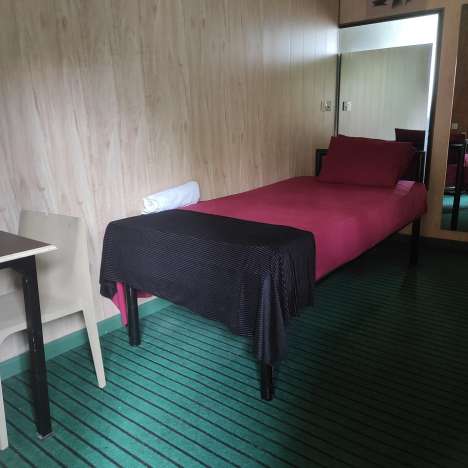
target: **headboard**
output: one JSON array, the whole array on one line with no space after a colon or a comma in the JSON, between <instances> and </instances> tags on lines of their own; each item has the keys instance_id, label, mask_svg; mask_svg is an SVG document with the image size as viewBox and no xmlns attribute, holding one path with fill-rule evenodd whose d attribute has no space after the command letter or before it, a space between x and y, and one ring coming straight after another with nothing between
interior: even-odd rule
<instances>
[{"instance_id":1,"label":"headboard","mask_svg":"<svg viewBox=\"0 0 468 468\"><path fill-rule=\"evenodd\" d=\"M407 180L414 180L414 181L426 184L425 175L425 170L426 152L424 151L418 150L416 151L417 165L415 177ZM323 158L327 155L328 149L316 149L315 171L315 175L318 176L321 170L323 162Z\"/></svg>"}]
</instances>

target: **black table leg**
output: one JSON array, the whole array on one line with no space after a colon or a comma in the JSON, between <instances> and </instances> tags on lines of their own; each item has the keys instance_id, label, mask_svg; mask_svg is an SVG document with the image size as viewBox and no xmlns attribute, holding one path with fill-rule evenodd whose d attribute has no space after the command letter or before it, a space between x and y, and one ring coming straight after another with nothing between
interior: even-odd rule
<instances>
[{"instance_id":1,"label":"black table leg","mask_svg":"<svg viewBox=\"0 0 468 468\"><path fill-rule=\"evenodd\" d=\"M125 284L125 291L127 311L128 324L128 328L129 344L132 346L136 346L140 345L141 341L139 325L139 319L137 298L135 289Z\"/></svg>"},{"instance_id":2,"label":"black table leg","mask_svg":"<svg viewBox=\"0 0 468 468\"><path fill-rule=\"evenodd\" d=\"M273 398L274 389L273 388L273 367L272 365L261 362L261 398L264 400L271 401Z\"/></svg>"},{"instance_id":3,"label":"black table leg","mask_svg":"<svg viewBox=\"0 0 468 468\"><path fill-rule=\"evenodd\" d=\"M52 434L47 381L47 376L41 319L40 305L37 278L35 256L22 259L20 270L23 276L23 289L25 308L27 323L27 331L30 351L32 390L36 421L37 430L40 437L44 438Z\"/></svg>"}]
</instances>

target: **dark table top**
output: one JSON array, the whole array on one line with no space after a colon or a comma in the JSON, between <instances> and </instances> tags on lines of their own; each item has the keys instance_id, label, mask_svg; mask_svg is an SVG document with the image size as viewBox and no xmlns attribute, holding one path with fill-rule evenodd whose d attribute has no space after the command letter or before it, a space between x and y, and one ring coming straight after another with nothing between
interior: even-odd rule
<instances>
[{"instance_id":1,"label":"dark table top","mask_svg":"<svg viewBox=\"0 0 468 468\"><path fill-rule=\"evenodd\" d=\"M57 249L54 245L23 237L3 231L0 231L0 263L43 253Z\"/></svg>"}]
</instances>

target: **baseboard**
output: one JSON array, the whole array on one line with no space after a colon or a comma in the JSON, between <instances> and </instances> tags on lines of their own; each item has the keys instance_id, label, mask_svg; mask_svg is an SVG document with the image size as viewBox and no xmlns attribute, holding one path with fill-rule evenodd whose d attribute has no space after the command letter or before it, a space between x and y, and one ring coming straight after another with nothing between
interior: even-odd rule
<instances>
[{"instance_id":1,"label":"baseboard","mask_svg":"<svg viewBox=\"0 0 468 468\"><path fill-rule=\"evenodd\" d=\"M51 359L67 351L82 345L88 342L87 334L85 329L82 329L45 344L45 350L46 360ZM27 352L9 359L0 363L0 375L2 380L25 371L29 369L29 354ZM139 305L139 314L141 318L154 313L170 305L171 303L163 299L156 298ZM103 336L123 326L122 325L120 315L116 315L97 323L100 336Z\"/></svg>"},{"instance_id":2,"label":"baseboard","mask_svg":"<svg viewBox=\"0 0 468 468\"><path fill-rule=\"evenodd\" d=\"M421 245L428 248L445 250L461 252L468 253L468 242L461 241L455 240L421 236ZM397 233L389 239L399 242L404 242L409 243L409 235L407 234Z\"/></svg>"},{"instance_id":3,"label":"baseboard","mask_svg":"<svg viewBox=\"0 0 468 468\"><path fill-rule=\"evenodd\" d=\"M441 249L460 252L467 253L468 251L468 242L448 239L435 238L429 237L422 238L423 246L436 249Z\"/></svg>"}]
</instances>

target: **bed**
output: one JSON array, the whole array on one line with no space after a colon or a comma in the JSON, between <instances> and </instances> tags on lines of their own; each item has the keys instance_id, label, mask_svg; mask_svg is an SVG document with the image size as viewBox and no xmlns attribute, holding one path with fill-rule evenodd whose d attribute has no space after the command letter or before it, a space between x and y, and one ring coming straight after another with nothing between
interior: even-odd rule
<instances>
[{"instance_id":1,"label":"bed","mask_svg":"<svg viewBox=\"0 0 468 468\"><path fill-rule=\"evenodd\" d=\"M394 188L388 189L350 185L335 185L319 183L314 176L292 178L254 190L218 199L200 202L186 209L199 212L279 225L291 226L314 234L316 250L316 263L315 276L318 281L332 271L357 257L393 233L404 227L420 216L426 210L426 190L423 184L405 180L400 180ZM310 203L311 199L315 200L312 207Z\"/></svg>"},{"instance_id":2,"label":"bed","mask_svg":"<svg viewBox=\"0 0 468 468\"><path fill-rule=\"evenodd\" d=\"M405 226L412 224L411 249L411 264L417 263L420 220L426 209L426 189L423 181L424 153L419 151L416 155L417 169L413 180L399 180L393 185L381 186L340 183L326 183L317 176L295 177L242 193L199 203L182 209L157 214L152 218L141 216L110 223L105 235L101 271L101 294L110 298L115 292L114 283L124 282L127 303L129 340L132 345L140 344L138 320L137 291L144 290L203 314L203 292L206 291L207 308L215 312L204 316L222 321L236 334L254 337L254 351L260 363L261 397L267 400L273 399L273 368L287 353L287 324L304 306L313 303L313 285L336 269L359 256ZM239 288L226 288L225 270L256 270L238 262L247 249L249 258L256 255L263 261L267 250L266 273L257 284L255 275L249 273L248 280L233 276L232 283L236 285L248 282L254 290L250 296L241 291L239 299L235 294ZM251 324L234 325L239 319L236 307L241 309L247 300L255 305L255 311L240 318ZM320 174L323 161L327 159L327 150L317 150L316 173ZM210 256L211 252L216 252L206 263L211 269L209 275L197 264L202 259ZM352 170L342 173L345 181L352 176ZM197 261L190 260L194 249L199 257ZM152 258L154 246L159 248L159 254ZM157 265L159 256L164 257L162 266ZM265 286L265 277L274 279ZM227 261L216 260L227 255ZM203 287L197 289L197 280ZM257 296L255 289L263 290ZM139 255L142 260L134 262Z\"/></svg>"}]
</instances>

